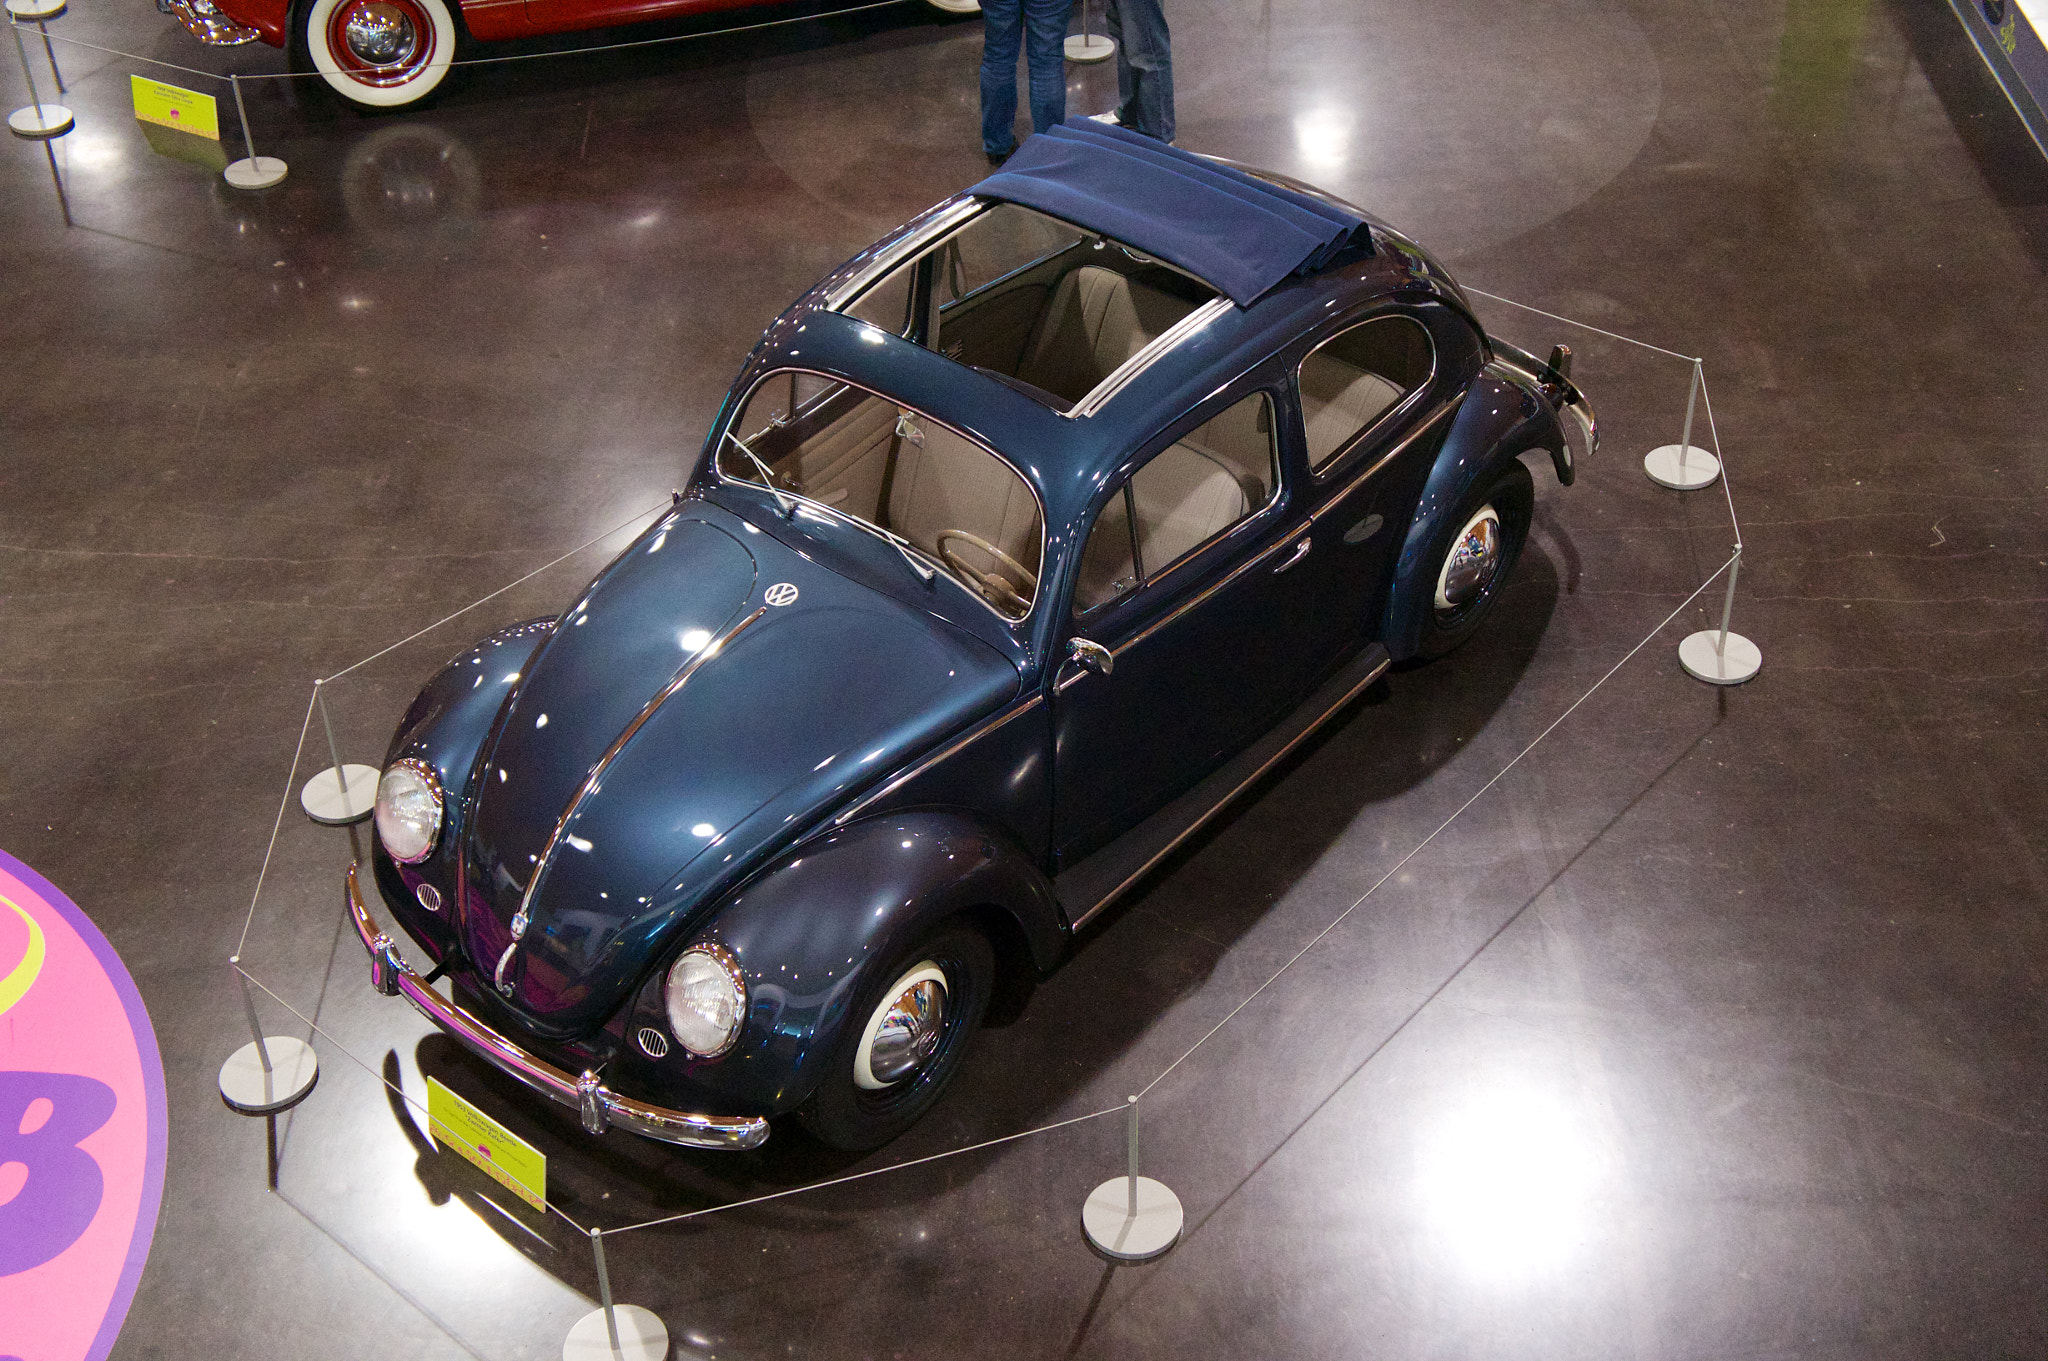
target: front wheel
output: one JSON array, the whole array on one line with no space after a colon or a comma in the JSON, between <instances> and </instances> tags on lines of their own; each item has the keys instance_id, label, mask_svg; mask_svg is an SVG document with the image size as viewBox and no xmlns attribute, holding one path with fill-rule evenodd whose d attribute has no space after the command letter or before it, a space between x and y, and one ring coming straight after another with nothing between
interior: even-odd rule
<instances>
[{"instance_id":1,"label":"front wheel","mask_svg":"<svg viewBox=\"0 0 2048 1361\"><path fill-rule=\"evenodd\" d=\"M910 1127L937 1099L957 1068L990 1000L994 978L993 953L984 935L964 925L947 926L899 955L862 990L839 1038L819 1087L798 1112L798 1119L821 1142L846 1151L866 1151L883 1145Z\"/></svg>"},{"instance_id":2,"label":"front wheel","mask_svg":"<svg viewBox=\"0 0 2048 1361\"><path fill-rule=\"evenodd\" d=\"M1478 629L1499 595L1526 539L1533 516L1534 494L1532 477L1520 461L1510 460L1471 491L1449 518L1431 553L1429 574L1416 584L1429 592L1416 655L1425 659L1443 656L1466 642Z\"/></svg>"},{"instance_id":3,"label":"front wheel","mask_svg":"<svg viewBox=\"0 0 2048 1361\"><path fill-rule=\"evenodd\" d=\"M450 0L312 0L301 9L298 36L311 63L331 89L347 102L368 109L391 109L415 103L433 92L445 79L456 56L458 30Z\"/></svg>"}]
</instances>

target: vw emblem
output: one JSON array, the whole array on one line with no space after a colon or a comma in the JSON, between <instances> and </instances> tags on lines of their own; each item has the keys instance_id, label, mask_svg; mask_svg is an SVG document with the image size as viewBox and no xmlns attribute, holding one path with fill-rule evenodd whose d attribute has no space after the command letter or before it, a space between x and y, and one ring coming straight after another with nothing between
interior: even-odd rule
<instances>
[{"instance_id":1,"label":"vw emblem","mask_svg":"<svg viewBox=\"0 0 2048 1361\"><path fill-rule=\"evenodd\" d=\"M771 586L765 593L765 600L768 605L779 607L787 606L795 602L799 593L798 589L794 584L783 582Z\"/></svg>"}]
</instances>

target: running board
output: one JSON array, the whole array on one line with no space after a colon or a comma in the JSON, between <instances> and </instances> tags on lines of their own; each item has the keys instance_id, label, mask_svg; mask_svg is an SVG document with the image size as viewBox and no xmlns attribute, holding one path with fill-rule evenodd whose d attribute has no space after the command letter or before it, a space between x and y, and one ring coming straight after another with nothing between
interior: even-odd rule
<instances>
[{"instance_id":1,"label":"running board","mask_svg":"<svg viewBox=\"0 0 2048 1361\"><path fill-rule=\"evenodd\" d=\"M1053 879L1055 893L1073 929L1079 930L1359 695L1385 672L1391 660L1385 647L1376 641L1329 679L1279 725L1197 784L1106 846Z\"/></svg>"}]
</instances>

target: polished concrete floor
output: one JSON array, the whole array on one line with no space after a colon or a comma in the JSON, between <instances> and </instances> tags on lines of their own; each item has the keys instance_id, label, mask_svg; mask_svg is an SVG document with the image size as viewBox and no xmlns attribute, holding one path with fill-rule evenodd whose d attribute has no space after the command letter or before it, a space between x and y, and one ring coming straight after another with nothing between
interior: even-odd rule
<instances>
[{"instance_id":1,"label":"polished concrete floor","mask_svg":"<svg viewBox=\"0 0 2048 1361\"><path fill-rule=\"evenodd\" d=\"M532 579L328 687L339 743L371 762L418 681L475 634L562 605L620 535L548 565L666 498L760 327L829 266L984 170L976 135L979 28L912 7L601 55L590 37L511 49L557 56L474 69L431 110L371 120L274 81L247 89L258 148L291 164L285 185L252 195L146 145L127 103L132 59L61 47L77 132L0 150L0 844L68 891L121 950L156 1021L171 1093L168 1189L154 1247L117 1358L551 1357L597 1291L588 1246L430 1148L403 1100L436 1073L549 1151L553 1194L580 1219L614 1227L938 1153L1111 1106L1158 1074L1342 912L1345 920L1147 1097L1143 1157L1187 1206L1185 1239L1155 1264L1111 1267L1081 1241L1082 1198L1122 1165L1122 1125L1105 1119L614 1241L613 1285L666 1320L680 1357L2039 1358L2048 1345L2048 171L1936 0L1171 0L1182 142L1320 181L1415 233L1476 289L1703 358L1733 496L1653 487L1639 457L1680 434L1684 363L1490 301L1488 323L1532 349L1568 339L1605 422L1604 452L1569 491L1542 482L1538 526L1504 615L1466 652L1392 679L1086 938L1015 1024L986 1032L941 1108L892 1148L851 1163L780 1135L758 1154L718 1158L580 1132L531 1107L369 986L337 911L348 838L287 813L252 914L252 895L291 772L312 685L530 572ZM272 1029L318 1015L321 1085L280 1130L279 1188L266 1190L264 1128L222 1108L213 1071L244 1033L226 965L245 919ZM1735 622L1764 652L1758 680L1717 691L1679 671L1677 641L1719 609L1708 590L1377 890L1381 879L1649 635L1730 553L1730 499L1746 545ZM273 50L204 53L142 0L77 0L55 31L102 47L222 72L282 72ZM1071 67L1070 108L1107 108L1113 72Z\"/></svg>"}]
</instances>

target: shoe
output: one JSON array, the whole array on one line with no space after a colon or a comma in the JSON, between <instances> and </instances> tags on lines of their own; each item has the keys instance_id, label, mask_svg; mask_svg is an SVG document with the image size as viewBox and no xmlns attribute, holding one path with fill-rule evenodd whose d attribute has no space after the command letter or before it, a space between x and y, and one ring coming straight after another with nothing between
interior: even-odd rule
<instances>
[{"instance_id":1,"label":"shoe","mask_svg":"<svg viewBox=\"0 0 2048 1361\"><path fill-rule=\"evenodd\" d=\"M1016 148L1014 147L999 153L995 152L984 152L990 168L997 168L1003 165L1014 153Z\"/></svg>"},{"instance_id":2,"label":"shoe","mask_svg":"<svg viewBox=\"0 0 2048 1361\"><path fill-rule=\"evenodd\" d=\"M1094 121L1113 126L1122 126L1118 110L1113 109L1106 112L1089 116L1090 121Z\"/></svg>"}]
</instances>

